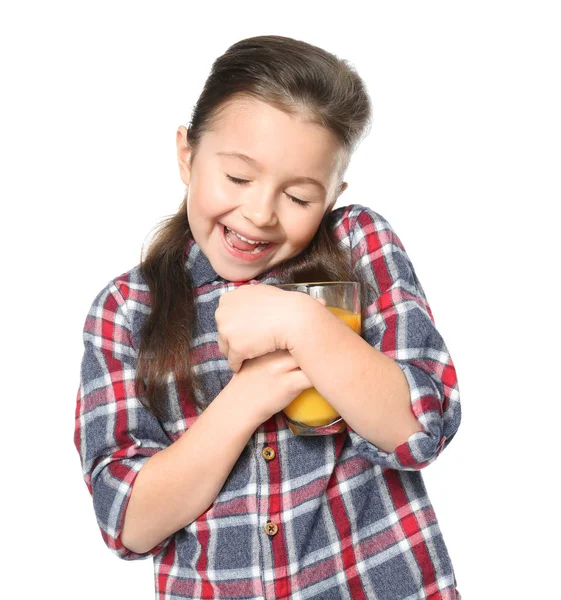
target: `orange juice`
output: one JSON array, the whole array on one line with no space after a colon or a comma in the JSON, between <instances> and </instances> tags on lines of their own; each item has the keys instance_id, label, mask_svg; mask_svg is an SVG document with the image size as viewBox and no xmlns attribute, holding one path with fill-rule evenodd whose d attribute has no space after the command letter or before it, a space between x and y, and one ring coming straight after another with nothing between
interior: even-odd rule
<instances>
[{"instance_id":1,"label":"orange juice","mask_svg":"<svg viewBox=\"0 0 561 600\"><path fill-rule=\"evenodd\" d=\"M326 425L335 419L340 417L333 407L313 387L305 390L298 395L283 411L289 418L305 425L314 427ZM349 310L336 307L325 307L341 319L358 334L360 335L361 331L361 314L354 313Z\"/></svg>"}]
</instances>

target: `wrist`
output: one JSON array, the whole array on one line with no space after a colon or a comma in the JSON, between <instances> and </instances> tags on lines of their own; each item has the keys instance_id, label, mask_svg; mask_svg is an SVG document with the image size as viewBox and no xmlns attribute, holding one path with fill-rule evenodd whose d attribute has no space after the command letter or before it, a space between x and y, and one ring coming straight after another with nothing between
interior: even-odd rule
<instances>
[{"instance_id":1,"label":"wrist","mask_svg":"<svg viewBox=\"0 0 561 600\"><path fill-rule=\"evenodd\" d=\"M287 318L284 323L285 347L291 353L301 345L303 340L314 330L314 324L321 315L320 311L324 306L314 298L302 292L286 292L292 294L291 302L287 311Z\"/></svg>"},{"instance_id":2,"label":"wrist","mask_svg":"<svg viewBox=\"0 0 561 600\"><path fill-rule=\"evenodd\" d=\"M239 421L241 426L246 428L252 433L265 421L269 418L261 414L259 404L248 400L253 395L250 387L251 383L248 379L249 373L243 370L243 365L239 372L234 373L230 381L219 395L227 396L221 400L228 404L232 410L232 416L234 422Z\"/></svg>"}]
</instances>

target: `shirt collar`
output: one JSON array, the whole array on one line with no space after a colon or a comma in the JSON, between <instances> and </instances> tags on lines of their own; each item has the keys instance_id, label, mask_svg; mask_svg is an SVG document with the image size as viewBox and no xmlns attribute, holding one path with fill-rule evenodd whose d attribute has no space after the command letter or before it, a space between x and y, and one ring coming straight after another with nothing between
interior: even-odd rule
<instances>
[{"instance_id":1,"label":"shirt collar","mask_svg":"<svg viewBox=\"0 0 561 600\"><path fill-rule=\"evenodd\" d=\"M231 283L217 274L210 262L199 246L191 236L185 245L185 266L190 272L194 286L198 288L203 285L212 283L223 284ZM259 282L275 275L277 271L275 268L265 272L249 282Z\"/></svg>"}]
</instances>

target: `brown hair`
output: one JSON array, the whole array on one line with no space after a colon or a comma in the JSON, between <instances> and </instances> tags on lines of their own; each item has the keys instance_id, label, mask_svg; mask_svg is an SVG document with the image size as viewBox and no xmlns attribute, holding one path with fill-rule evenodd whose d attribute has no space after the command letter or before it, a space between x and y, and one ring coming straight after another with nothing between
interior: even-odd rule
<instances>
[{"instance_id":1,"label":"brown hair","mask_svg":"<svg viewBox=\"0 0 561 600\"><path fill-rule=\"evenodd\" d=\"M257 36L237 42L215 61L194 109L188 131L192 162L202 135L209 129L227 101L239 96L248 96L268 103L290 114L303 113L313 122L320 124L333 133L345 151L341 179L349 163L350 157L363 136L371 117L371 104L362 80L347 62L322 49L304 42L281 36ZM140 266L142 275L149 288L151 297L151 312L142 330L135 383L139 398L146 394L148 408L158 417L164 417L168 373L174 371L180 393L195 401L194 388L202 389L192 369L190 355L192 346L191 333L196 315L193 284L190 274L184 265L186 243L192 237L186 209L187 194L177 213L167 219L160 225ZM326 211L314 237L305 250L277 267L279 282L288 283L315 281L359 281L352 270L349 252L340 246L332 228L332 211ZM366 290L364 281L362 287L363 307Z\"/></svg>"}]
</instances>

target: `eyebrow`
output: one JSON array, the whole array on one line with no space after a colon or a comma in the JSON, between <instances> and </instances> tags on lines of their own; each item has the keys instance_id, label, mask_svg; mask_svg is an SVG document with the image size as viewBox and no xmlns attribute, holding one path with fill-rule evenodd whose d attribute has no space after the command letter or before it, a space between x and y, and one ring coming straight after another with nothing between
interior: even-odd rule
<instances>
[{"instance_id":1,"label":"eyebrow","mask_svg":"<svg viewBox=\"0 0 561 600\"><path fill-rule=\"evenodd\" d=\"M263 170L262 166L259 162L252 158L242 153L236 152L217 152L217 156L231 157L238 158L259 170ZM303 177L296 177L291 179L289 183L298 183L298 182L315 184L321 188L325 194L328 194L323 184L319 181L315 179L310 177Z\"/></svg>"}]
</instances>

